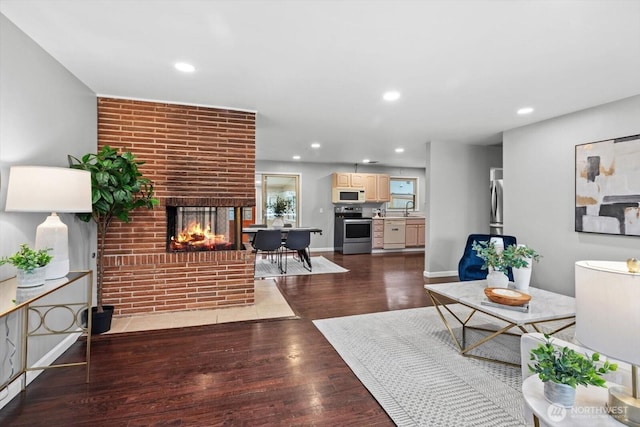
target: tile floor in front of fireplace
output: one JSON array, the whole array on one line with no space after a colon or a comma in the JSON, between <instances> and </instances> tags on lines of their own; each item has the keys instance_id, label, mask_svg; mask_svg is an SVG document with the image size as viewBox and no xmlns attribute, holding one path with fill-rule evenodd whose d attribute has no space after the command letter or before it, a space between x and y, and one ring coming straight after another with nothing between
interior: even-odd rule
<instances>
[{"instance_id":1,"label":"tile floor in front of fireplace","mask_svg":"<svg viewBox=\"0 0 640 427\"><path fill-rule=\"evenodd\" d=\"M273 279L255 280L255 304L250 306L225 308L206 310L199 310L121 317L113 318L109 334L118 333L194 326L238 321L253 320L296 316L278 289Z\"/></svg>"}]
</instances>

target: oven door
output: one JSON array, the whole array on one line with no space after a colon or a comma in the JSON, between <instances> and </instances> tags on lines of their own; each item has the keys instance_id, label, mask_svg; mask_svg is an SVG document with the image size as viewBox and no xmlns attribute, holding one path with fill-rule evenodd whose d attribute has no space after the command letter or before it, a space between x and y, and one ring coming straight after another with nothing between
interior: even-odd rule
<instances>
[{"instance_id":1,"label":"oven door","mask_svg":"<svg viewBox=\"0 0 640 427\"><path fill-rule=\"evenodd\" d=\"M343 219L343 239L344 243L370 242L372 238L372 219Z\"/></svg>"}]
</instances>

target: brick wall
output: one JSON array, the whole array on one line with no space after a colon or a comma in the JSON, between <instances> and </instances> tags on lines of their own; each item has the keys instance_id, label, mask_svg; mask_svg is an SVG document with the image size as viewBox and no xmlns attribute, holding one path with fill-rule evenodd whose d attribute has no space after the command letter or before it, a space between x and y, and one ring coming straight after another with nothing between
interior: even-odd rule
<instances>
[{"instance_id":1,"label":"brick wall","mask_svg":"<svg viewBox=\"0 0 640 427\"><path fill-rule=\"evenodd\" d=\"M188 200L192 205L226 207L255 205L255 113L203 107L108 98L98 98L98 147L109 146L134 153L138 159L146 162L139 170L154 183L155 196L161 204L152 211L143 209L132 212L130 224L115 220L106 236L104 294L104 304L115 304L115 315L122 315L198 309L250 304L254 302L253 257L245 251L229 251L174 253L166 253L166 201Z\"/></svg>"}]
</instances>

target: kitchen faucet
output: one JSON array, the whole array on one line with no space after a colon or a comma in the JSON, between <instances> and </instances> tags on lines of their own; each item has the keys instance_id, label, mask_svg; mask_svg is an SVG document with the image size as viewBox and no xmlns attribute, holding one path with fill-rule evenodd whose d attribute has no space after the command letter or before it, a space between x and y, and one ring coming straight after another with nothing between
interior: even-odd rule
<instances>
[{"instance_id":1,"label":"kitchen faucet","mask_svg":"<svg viewBox=\"0 0 640 427\"><path fill-rule=\"evenodd\" d=\"M414 208L415 208L414 202L412 201L407 201L405 207L405 209L404 216L407 217L409 216L408 207L409 209L409 204L411 204L413 209Z\"/></svg>"}]
</instances>

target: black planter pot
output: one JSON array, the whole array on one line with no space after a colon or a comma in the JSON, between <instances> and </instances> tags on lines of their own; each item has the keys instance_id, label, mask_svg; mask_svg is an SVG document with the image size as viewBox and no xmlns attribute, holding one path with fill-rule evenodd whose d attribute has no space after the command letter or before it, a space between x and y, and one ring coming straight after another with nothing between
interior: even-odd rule
<instances>
[{"instance_id":1,"label":"black planter pot","mask_svg":"<svg viewBox=\"0 0 640 427\"><path fill-rule=\"evenodd\" d=\"M91 335L100 334L109 331L111 327L112 318L114 309L114 305L103 305L103 313L97 313L97 307L92 307L92 322ZM82 316L83 324L86 325L87 323L87 311L85 310Z\"/></svg>"}]
</instances>

